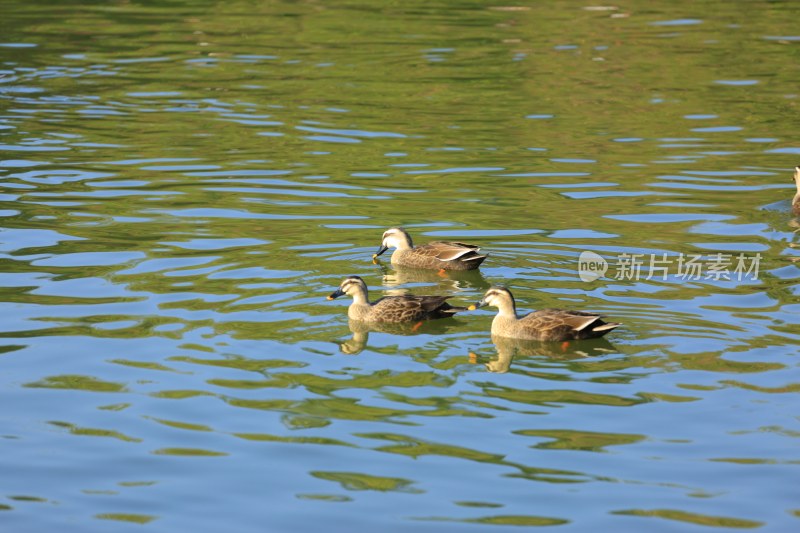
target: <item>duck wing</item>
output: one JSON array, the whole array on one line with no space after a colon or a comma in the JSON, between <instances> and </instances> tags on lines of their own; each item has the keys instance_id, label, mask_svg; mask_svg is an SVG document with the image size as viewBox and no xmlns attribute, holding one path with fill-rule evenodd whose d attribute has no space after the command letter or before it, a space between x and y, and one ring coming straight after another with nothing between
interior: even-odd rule
<instances>
[{"instance_id":1,"label":"duck wing","mask_svg":"<svg viewBox=\"0 0 800 533\"><path fill-rule=\"evenodd\" d=\"M378 320L389 322L407 322L448 317L460 311L466 310L466 308L452 306L445 301L450 297L444 296L424 296L402 295L383 297L372 304L372 311Z\"/></svg>"},{"instance_id":2,"label":"duck wing","mask_svg":"<svg viewBox=\"0 0 800 533\"><path fill-rule=\"evenodd\" d=\"M559 309L543 309L528 314L520 319L525 329L536 330L543 339L557 340L570 339L581 339L599 337L622 324L616 323L608 323L602 320L602 316L594 313Z\"/></svg>"},{"instance_id":3,"label":"duck wing","mask_svg":"<svg viewBox=\"0 0 800 533\"><path fill-rule=\"evenodd\" d=\"M442 261L463 260L475 259L479 257L485 257L477 253L481 248L477 246L459 242L439 241L435 241L418 247L414 248L415 252L428 256L434 257Z\"/></svg>"}]
</instances>

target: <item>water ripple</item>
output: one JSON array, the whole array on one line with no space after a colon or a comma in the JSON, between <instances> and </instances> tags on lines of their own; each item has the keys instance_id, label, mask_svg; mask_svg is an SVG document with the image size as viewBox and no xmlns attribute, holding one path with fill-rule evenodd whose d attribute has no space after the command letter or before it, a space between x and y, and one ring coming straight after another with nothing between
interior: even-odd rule
<instances>
[{"instance_id":1,"label":"water ripple","mask_svg":"<svg viewBox=\"0 0 800 533\"><path fill-rule=\"evenodd\" d=\"M619 6L496 6L407 4L400 10L378 5L313 6L230 1L214 7L118 4L65 9L12 0L0 55L0 253L3 320L0 335L0 401L12 407L4 418L0 507L9 530L104 529L167 523L173 529L243 529L268 522L275 530L354 529L391 529L563 525L610 530L678 526L791 530L797 507L785 489L793 479L798 433L791 398L797 393L798 223L790 214L796 149L790 109L799 96L791 69L797 8L788 3L754 18L733 4L686 7L674 2L642 11ZM348 301L325 299L347 274L364 277L373 299L400 294L441 294L457 306L475 302L493 284L510 286L520 312L558 306L601 313L624 325L598 341L528 344L490 335L494 308L406 327L365 326L347 320ZM406 226L416 241L467 240L490 255L478 272L409 271L371 260L386 227ZM741 278L680 273L676 259L760 256L759 270ZM579 275L579 257L592 250L609 264L603 275L587 283ZM636 276L621 269L622 257L642 257ZM650 258L671 262L661 276Z\"/></svg>"}]
</instances>

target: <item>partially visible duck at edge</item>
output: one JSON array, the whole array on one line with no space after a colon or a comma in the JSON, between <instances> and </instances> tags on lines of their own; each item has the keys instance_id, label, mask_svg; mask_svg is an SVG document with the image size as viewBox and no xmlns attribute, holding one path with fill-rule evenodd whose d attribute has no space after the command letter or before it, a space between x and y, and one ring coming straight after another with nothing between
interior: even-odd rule
<instances>
[{"instance_id":1,"label":"partially visible duck at edge","mask_svg":"<svg viewBox=\"0 0 800 533\"><path fill-rule=\"evenodd\" d=\"M358 276L347 276L341 283L338 289L329 295L326 299L331 300L347 294L353 298L353 302L348 309L348 316L351 320L367 322L402 323L411 323L449 317L468 308L451 306L446 301L450 296L415 296L411 295L389 296L381 298L371 303L368 298L368 291L366 283Z\"/></svg>"},{"instance_id":2,"label":"partially visible duck at edge","mask_svg":"<svg viewBox=\"0 0 800 533\"><path fill-rule=\"evenodd\" d=\"M797 189L797 191L792 201L792 213L796 216L800 216L800 166L796 166L794 172L793 179Z\"/></svg>"},{"instance_id":3,"label":"partially visible duck at edge","mask_svg":"<svg viewBox=\"0 0 800 533\"><path fill-rule=\"evenodd\" d=\"M522 317L517 316L514 297L509 290L503 287L492 287L485 294L481 301L466 308L472 310L485 305L497 307L498 313L492 322L491 333L494 336L543 341L563 341L587 339L601 337L622 324L603 321L600 315L585 312L559 309L544 309L532 312Z\"/></svg>"},{"instance_id":4,"label":"partially visible duck at edge","mask_svg":"<svg viewBox=\"0 0 800 533\"><path fill-rule=\"evenodd\" d=\"M383 233L381 246L373 256L373 262L379 256L391 248L396 248L391 257L392 264L410 268L445 270L476 270L488 255L479 254L480 247L458 242L436 241L415 247L408 232L398 226L387 230Z\"/></svg>"}]
</instances>

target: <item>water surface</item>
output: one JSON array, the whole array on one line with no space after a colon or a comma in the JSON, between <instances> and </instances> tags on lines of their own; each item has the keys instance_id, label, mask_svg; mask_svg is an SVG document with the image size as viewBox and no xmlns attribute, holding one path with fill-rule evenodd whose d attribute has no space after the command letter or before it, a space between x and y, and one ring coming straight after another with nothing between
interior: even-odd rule
<instances>
[{"instance_id":1,"label":"water surface","mask_svg":"<svg viewBox=\"0 0 800 533\"><path fill-rule=\"evenodd\" d=\"M592 5L573 2L523 5L471 2L340 3L290 2L58 2L5 0L0 25L0 418L0 521L8 530L129 531L315 531L319 530L459 531L550 525L572 530L796 529L798 517L798 311L798 222L790 217L791 171L800 159L794 117L797 113L798 4L785 2ZM625 324L601 342L531 347L491 340L492 310L482 310L407 331L366 331L348 323L345 300L324 300L345 275L364 277L372 294L447 294L460 306L475 302L491 284L507 284L523 310L555 306L597 311ZM402 223L418 242L441 239L475 242L491 254L480 273L440 276L370 263L384 229ZM587 283L578 277L579 255L592 250L610 263L604 277ZM704 269L700 277L680 275L677 262L696 258ZM735 275L739 257L750 267L758 256L758 271ZM637 275L623 266L635 253L643 263Z\"/></svg>"}]
</instances>

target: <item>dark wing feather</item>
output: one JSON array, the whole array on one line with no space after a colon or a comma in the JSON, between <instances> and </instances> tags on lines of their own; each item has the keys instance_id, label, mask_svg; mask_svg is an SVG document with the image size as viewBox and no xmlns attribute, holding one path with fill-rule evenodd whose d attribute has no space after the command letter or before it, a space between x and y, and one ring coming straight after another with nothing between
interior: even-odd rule
<instances>
[{"instance_id":1,"label":"dark wing feather","mask_svg":"<svg viewBox=\"0 0 800 533\"><path fill-rule=\"evenodd\" d=\"M379 321L392 322L407 322L441 318L454 315L454 313L466 309L450 306L446 301L448 297L442 296L422 296L402 295L384 297L374 302L372 312Z\"/></svg>"},{"instance_id":2,"label":"dark wing feather","mask_svg":"<svg viewBox=\"0 0 800 533\"><path fill-rule=\"evenodd\" d=\"M614 323L607 323L602 320L600 315L586 312L557 309L544 309L528 314L520 319L527 331L535 331L540 340L567 340L600 337L618 325Z\"/></svg>"},{"instance_id":3,"label":"dark wing feather","mask_svg":"<svg viewBox=\"0 0 800 533\"><path fill-rule=\"evenodd\" d=\"M450 261L458 259L467 259L468 257L475 256L480 248L476 246L457 242L435 241L418 247L414 249L417 253L436 258L442 261Z\"/></svg>"}]
</instances>

